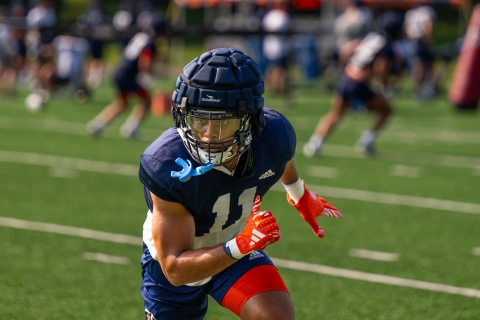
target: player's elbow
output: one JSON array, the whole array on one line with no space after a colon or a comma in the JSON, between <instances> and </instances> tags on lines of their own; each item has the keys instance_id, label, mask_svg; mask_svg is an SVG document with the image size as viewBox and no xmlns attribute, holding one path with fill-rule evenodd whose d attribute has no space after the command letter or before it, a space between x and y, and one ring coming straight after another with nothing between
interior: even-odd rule
<instances>
[{"instance_id":1,"label":"player's elbow","mask_svg":"<svg viewBox=\"0 0 480 320\"><path fill-rule=\"evenodd\" d=\"M162 269L163 273L169 282L171 284L177 287L185 284L186 282L182 278L182 274L174 264L166 264L164 267L162 264Z\"/></svg>"}]
</instances>

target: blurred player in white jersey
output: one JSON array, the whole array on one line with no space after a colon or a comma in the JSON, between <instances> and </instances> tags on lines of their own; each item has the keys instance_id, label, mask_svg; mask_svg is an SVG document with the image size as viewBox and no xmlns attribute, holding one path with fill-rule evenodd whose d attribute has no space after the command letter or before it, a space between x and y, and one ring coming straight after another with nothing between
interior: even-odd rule
<instances>
[{"instance_id":1,"label":"blurred player in white jersey","mask_svg":"<svg viewBox=\"0 0 480 320\"><path fill-rule=\"evenodd\" d=\"M70 33L55 37L51 44L53 52L53 58L52 62L47 62L43 64L38 72L38 78L39 82L36 86L33 93L27 97L26 101L27 107L33 111L37 111L48 99L49 96L59 90L73 90L73 96L75 100L80 103L85 102L88 96L88 91L84 83L84 68L85 58L88 51L88 44L86 40L82 38L74 36ZM41 104L37 104L40 100Z\"/></svg>"},{"instance_id":2,"label":"blurred player in white jersey","mask_svg":"<svg viewBox=\"0 0 480 320\"><path fill-rule=\"evenodd\" d=\"M263 19L262 23L263 29L267 32L272 32L264 37L262 49L264 57L266 58L267 64L265 75L265 81L266 87L274 93L279 94L285 94L288 88L287 83L288 60L290 52L290 48L289 37L285 35L275 34L277 32L287 32L291 27L291 18L284 5L275 5L271 10L267 12Z\"/></svg>"},{"instance_id":3,"label":"blurred player in white jersey","mask_svg":"<svg viewBox=\"0 0 480 320\"><path fill-rule=\"evenodd\" d=\"M436 18L436 12L431 6L422 5L407 11L405 15L405 20L404 25L406 34L411 43L413 51L413 55L411 61L411 70L413 79L417 89L416 98L423 100L427 100L433 97L436 91L434 68L434 61L435 57L431 49L433 41L433 31Z\"/></svg>"},{"instance_id":4,"label":"blurred player in white jersey","mask_svg":"<svg viewBox=\"0 0 480 320\"><path fill-rule=\"evenodd\" d=\"M379 31L370 33L358 44L345 68L344 73L339 81L333 98L331 110L324 116L320 120L308 143L304 145L303 152L305 156L311 157L319 153L323 145L324 140L349 109L356 106L358 101L369 110L374 111L377 115L370 129L364 131L357 144L361 151L371 155L374 151L374 143L378 133L392 113L392 108L389 102L382 92L374 92L369 85L372 80L379 82L383 92L389 85L390 68L395 56L390 44L402 35L403 16L394 12L389 11L382 14L379 18L378 23Z\"/></svg>"}]
</instances>

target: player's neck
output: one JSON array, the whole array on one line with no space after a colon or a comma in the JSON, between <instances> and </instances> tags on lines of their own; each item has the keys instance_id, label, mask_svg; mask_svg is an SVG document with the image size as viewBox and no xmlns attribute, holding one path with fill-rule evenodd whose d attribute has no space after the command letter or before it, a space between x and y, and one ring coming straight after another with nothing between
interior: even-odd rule
<instances>
[{"instance_id":1,"label":"player's neck","mask_svg":"<svg viewBox=\"0 0 480 320\"><path fill-rule=\"evenodd\" d=\"M233 176L235 172L235 170L239 160L239 158L236 158L235 160L229 163L214 167L215 169L224 173L228 175Z\"/></svg>"}]
</instances>

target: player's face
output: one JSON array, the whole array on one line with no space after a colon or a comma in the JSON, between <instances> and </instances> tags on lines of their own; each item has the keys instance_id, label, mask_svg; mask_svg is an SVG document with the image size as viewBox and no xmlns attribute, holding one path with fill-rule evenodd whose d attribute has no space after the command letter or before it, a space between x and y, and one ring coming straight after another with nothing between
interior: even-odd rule
<instances>
[{"instance_id":1,"label":"player's face","mask_svg":"<svg viewBox=\"0 0 480 320\"><path fill-rule=\"evenodd\" d=\"M209 119L199 118L188 116L187 119L187 123L193 134L196 139L205 142L220 142L225 141L231 139L240 128L241 123L241 119L226 119L224 115L214 115Z\"/></svg>"}]
</instances>

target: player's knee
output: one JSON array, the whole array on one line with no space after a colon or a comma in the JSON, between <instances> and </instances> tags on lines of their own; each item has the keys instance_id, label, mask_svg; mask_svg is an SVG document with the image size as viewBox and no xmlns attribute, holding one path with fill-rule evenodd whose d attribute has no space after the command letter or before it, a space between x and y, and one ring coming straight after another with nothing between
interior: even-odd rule
<instances>
[{"instance_id":1,"label":"player's knee","mask_svg":"<svg viewBox=\"0 0 480 320\"><path fill-rule=\"evenodd\" d=\"M243 307L240 315L242 319L257 320L269 320L273 319L280 320L294 320L294 312L292 304L289 296L287 292L279 291L275 293L275 299L270 302L272 303L265 303L265 301L261 301L261 303L255 300L249 301Z\"/></svg>"}]
</instances>

